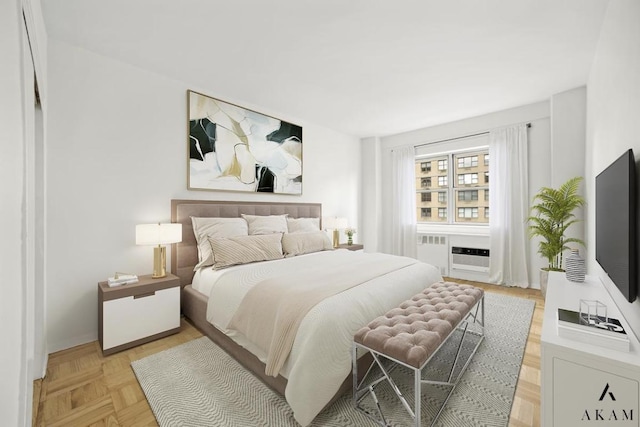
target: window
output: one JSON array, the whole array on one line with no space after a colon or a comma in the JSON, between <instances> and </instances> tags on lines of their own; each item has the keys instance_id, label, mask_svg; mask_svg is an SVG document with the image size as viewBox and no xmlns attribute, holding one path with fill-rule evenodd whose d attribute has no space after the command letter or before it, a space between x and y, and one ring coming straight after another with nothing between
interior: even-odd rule
<instances>
[{"instance_id":1,"label":"window","mask_svg":"<svg viewBox=\"0 0 640 427\"><path fill-rule=\"evenodd\" d=\"M466 185L477 184L478 182L478 174L476 173L469 173L465 174L459 174L458 177L458 184L461 185Z\"/></svg>"},{"instance_id":2,"label":"window","mask_svg":"<svg viewBox=\"0 0 640 427\"><path fill-rule=\"evenodd\" d=\"M464 191L458 191L458 201L477 201L478 199L478 190L468 190Z\"/></svg>"},{"instance_id":3,"label":"window","mask_svg":"<svg viewBox=\"0 0 640 427\"><path fill-rule=\"evenodd\" d=\"M458 208L458 218L462 218L469 219L478 218L478 208L476 207L467 207L463 208Z\"/></svg>"},{"instance_id":4,"label":"window","mask_svg":"<svg viewBox=\"0 0 640 427\"><path fill-rule=\"evenodd\" d=\"M458 168L466 168L477 167L478 165L478 157L476 154L475 156L459 157L457 159L458 164Z\"/></svg>"},{"instance_id":5,"label":"window","mask_svg":"<svg viewBox=\"0 0 640 427\"><path fill-rule=\"evenodd\" d=\"M489 158L488 149L474 149L445 154L437 154L429 157L426 153L418 155L416 159L416 175L418 208L416 212L418 222L429 223L456 224L489 224L489 190L488 186L489 172L488 164ZM488 139L483 142L488 143Z\"/></svg>"}]
</instances>

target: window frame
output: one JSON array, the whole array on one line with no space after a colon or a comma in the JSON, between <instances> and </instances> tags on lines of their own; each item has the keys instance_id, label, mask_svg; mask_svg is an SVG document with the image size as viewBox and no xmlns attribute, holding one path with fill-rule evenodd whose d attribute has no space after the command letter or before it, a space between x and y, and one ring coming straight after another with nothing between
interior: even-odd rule
<instances>
[{"instance_id":1,"label":"window frame","mask_svg":"<svg viewBox=\"0 0 640 427\"><path fill-rule=\"evenodd\" d=\"M436 205L432 205L431 221L421 221L422 215L418 219L419 226L440 227L452 226L471 227L475 226L481 229L489 229L489 217L484 214L489 211L486 205L489 201L488 197L489 183L484 177L489 175L490 171L483 171L483 166L487 167L490 161L488 145L467 148L435 153L427 153L416 156L416 162L424 163L429 161L433 166L437 161L437 168L431 168L432 177L438 177L438 185L432 180L432 187L422 187L422 191L438 192L438 203L442 204L438 208L437 217L433 209L436 209ZM458 217L459 208L464 209L465 217ZM465 192L464 200L458 200L459 192ZM470 178L462 178L463 183L459 183L459 176L466 176L470 174ZM458 203L476 203L476 206L465 206ZM466 192L472 192L469 201ZM441 193L443 193L447 204L441 198ZM446 169L446 179L441 175ZM440 186L444 179L446 186ZM480 170L470 172L475 168L480 168ZM436 201L432 194L432 204ZM466 162L474 166L466 166ZM471 217L466 216L470 211ZM467 160L459 161L467 158L471 159ZM471 208L475 208L475 214ZM464 182L469 179L470 183ZM474 191L477 196L473 197ZM418 193L420 189L416 189Z\"/></svg>"}]
</instances>

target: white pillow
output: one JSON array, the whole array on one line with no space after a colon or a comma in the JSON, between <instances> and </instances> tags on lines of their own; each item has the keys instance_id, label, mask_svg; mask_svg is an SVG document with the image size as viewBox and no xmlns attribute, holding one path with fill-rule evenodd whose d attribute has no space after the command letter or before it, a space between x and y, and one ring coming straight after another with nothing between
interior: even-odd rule
<instances>
[{"instance_id":1,"label":"white pillow","mask_svg":"<svg viewBox=\"0 0 640 427\"><path fill-rule=\"evenodd\" d=\"M279 233L287 233L288 231L286 217L287 219L288 214L280 215L262 216L241 214L248 224L248 235L259 235Z\"/></svg>"},{"instance_id":2,"label":"white pillow","mask_svg":"<svg viewBox=\"0 0 640 427\"><path fill-rule=\"evenodd\" d=\"M199 263L195 266L194 271L202 267L214 264L210 244L207 238L219 238L243 236L248 236L248 227L247 223L243 218L195 217L191 217L195 237L197 242Z\"/></svg>"},{"instance_id":3,"label":"white pillow","mask_svg":"<svg viewBox=\"0 0 640 427\"><path fill-rule=\"evenodd\" d=\"M219 269L235 265L283 258L281 239L281 234L269 234L265 235L255 235L224 238L208 238L213 254L213 268Z\"/></svg>"},{"instance_id":4,"label":"white pillow","mask_svg":"<svg viewBox=\"0 0 640 427\"><path fill-rule=\"evenodd\" d=\"M315 232L320 230L320 218L287 218L287 225L289 233L294 233Z\"/></svg>"},{"instance_id":5,"label":"white pillow","mask_svg":"<svg viewBox=\"0 0 640 427\"><path fill-rule=\"evenodd\" d=\"M282 248L285 256L288 257L326 250L333 250L332 242L331 241L326 233L321 231L314 231L316 232L300 233L296 233L284 234L282 237Z\"/></svg>"}]
</instances>

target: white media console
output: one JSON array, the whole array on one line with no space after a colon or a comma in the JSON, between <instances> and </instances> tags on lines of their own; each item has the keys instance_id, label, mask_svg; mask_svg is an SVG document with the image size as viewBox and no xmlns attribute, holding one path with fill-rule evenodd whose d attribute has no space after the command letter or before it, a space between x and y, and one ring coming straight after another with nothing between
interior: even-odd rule
<instances>
[{"instance_id":1,"label":"white media console","mask_svg":"<svg viewBox=\"0 0 640 427\"><path fill-rule=\"evenodd\" d=\"M640 426L640 343L599 279L588 275L584 283L575 283L567 281L564 273L550 272L549 277L541 338L541 389L542 423L543 427L604 426ZM625 352L572 340L558 336L557 325L557 308L579 311L579 299L600 301L607 306L607 315L621 320L630 340L630 352ZM634 325L637 333L640 325Z\"/></svg>"}]
</instances>

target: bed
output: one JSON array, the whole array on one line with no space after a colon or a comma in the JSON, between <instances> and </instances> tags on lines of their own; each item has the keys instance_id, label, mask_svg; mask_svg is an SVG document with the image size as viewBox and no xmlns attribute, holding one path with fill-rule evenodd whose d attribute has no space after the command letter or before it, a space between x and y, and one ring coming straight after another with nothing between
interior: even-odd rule
<instances>
[{"instance_id":1,"label":"bed","mask_svg":"<svg viewBox=\"0 0 640 427\"><path fill-rule=\"evenodd\" d=\"M267 384L285 396L293 411L295 419L302 425L308 425L318 413L351 386L351 343L354 332L374 318L442 278L437 268L411 259L380 254L367 254L343 250L314 252L286 258L253 263L217 270L203 268L194 273L194 267L199 263L198 248L191 218L238 218L244 215L268 217L282 215L295 219L317 218L319 226L322 215L322 206L315 203L274 203L180 200L172 200L172 221L183 225L183 241L172 246L172 273L179 277L182 285L182 313L199 329ZM319 283L340 282L336 277L353 276L353 284L313 306L300 322L286 359L280 364L274 364L262 347L237 330L234 321L239 316L235 310L260 282L304 282L305 273Z\"/></svg>"}]
</instances>

